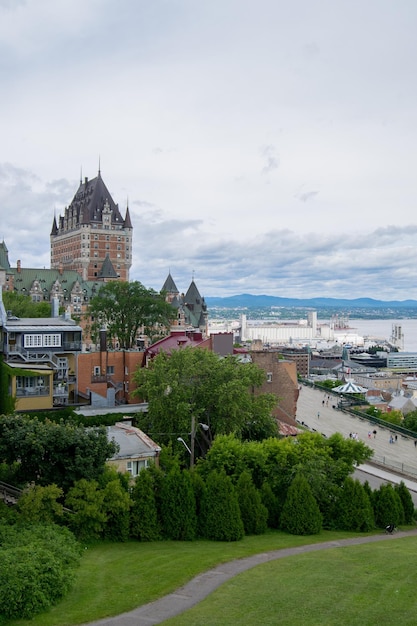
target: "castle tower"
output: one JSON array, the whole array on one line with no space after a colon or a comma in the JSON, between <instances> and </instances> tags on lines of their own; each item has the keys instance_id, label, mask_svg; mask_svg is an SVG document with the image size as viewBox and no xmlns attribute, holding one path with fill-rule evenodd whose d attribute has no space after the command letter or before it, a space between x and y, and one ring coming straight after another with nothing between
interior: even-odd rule
<instances>
[{"instance_id":1,"label":"castle tower","mask_svg":"<svg viewBox=\"0 0 417 626\"><path fill-rule=\"evenodd\" d=\"M117 275L111 278L125 281L129 281L129 272L132 262L132 239L133 229L128 208L127 206L124 219L108 190L99 171L97 177L91 180L86 177L79 187L70 205L64 209L64 216L54 217L50 236L51 252L51 269L77 270L83 279L93 281L103 279L103 263L108 269L110 261Z\"/></svg>"}]
</instances>

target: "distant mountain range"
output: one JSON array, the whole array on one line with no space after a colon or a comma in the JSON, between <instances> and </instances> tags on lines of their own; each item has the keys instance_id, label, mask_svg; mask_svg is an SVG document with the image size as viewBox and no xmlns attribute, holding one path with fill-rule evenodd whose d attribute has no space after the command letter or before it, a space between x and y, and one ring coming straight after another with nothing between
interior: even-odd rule
<instances>
[{"instance_id":1,"label":"distant mountain range","mask_svg":"<svg viewBox=\"0 0 417 626\"><path fill-rule=\"evenodd\" d=\"M393 308L398 309L405 308L417 308L417 300L393 301L387 301L377 300L370 298L345 299L329 298L316 298L304 299L288 298L262 295L241 294L227 297L205 297L206 304L210 307L241 308L276 307L293 307L330 308L348 308L352 309L361 308L373 309L380 308Z\"/></svg>"}]
</instances>

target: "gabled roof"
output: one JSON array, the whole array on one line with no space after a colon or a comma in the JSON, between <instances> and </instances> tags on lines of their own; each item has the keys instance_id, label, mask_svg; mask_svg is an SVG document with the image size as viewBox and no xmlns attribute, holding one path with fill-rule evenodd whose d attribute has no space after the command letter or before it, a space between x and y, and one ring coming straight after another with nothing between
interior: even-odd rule
<instances>
[{"instance_id":1,"label":"gabled roof","mask_svg":"<svg viewBox=\"0 0 417 626\"><path fill-rule=\"evenodd\" d=\"M111 459L123 458L154 457L160 452L161 448L140 429L132 426L130 423L116 422L116 424L107 428L107 437L110 442L113 438L119 447L119 451Z\"/></svg>"},{"instance_id":2,"label":"gabled roof","mask_svg":"<svg viewBox=\"0 0 417 626\"><path fill-rule=\"evenodd\" d=\"M201 305L204 300L202 299L198 289L194 281L193 279L184 297L185 304L190 305L190 304L194 304Z\"/></svg>"},{"instance_id":3,"label":"gabled roof","mask_svg":"<svg viewBox=\"0 0 417 626\"><path fill-rule=\"evenodd\" d=\"M146 354L152 357L157 355L160 351L170 354L174 351L189 346L198 347L205 343L201 333L197 332L182 330L173 330L169 336L165 337L151 345L150 347L146 349Z\"/></svg>"},{"instance_id":4,"label":"gabled roof","mask_svg":"<svg viewBox=\"0 0 417 626\"><path fill-rule=\"evenodd\" d=\"M80 275L76 270L65 270L41 268L28 268L20 267L19 269L13 268L9 271L13 276L13 281L14 289L18 294L28 295L35 281L38 281L41 292L49 299L50 294L54 292L54 286L60 284L64 295L69 298L72 290L78 283L84 296L89 298L96 294L100 288L101 284L96 281L84 281Z\"/></svg>"}]
</instances>

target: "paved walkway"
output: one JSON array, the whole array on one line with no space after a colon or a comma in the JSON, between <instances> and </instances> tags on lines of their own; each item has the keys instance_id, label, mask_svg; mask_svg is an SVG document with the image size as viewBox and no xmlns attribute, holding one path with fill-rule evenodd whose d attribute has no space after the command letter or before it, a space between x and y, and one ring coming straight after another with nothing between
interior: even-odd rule
<instances>
[{"instance_id":1,"label":"paved walkway","mask_svg":"<svg viewBox=\"0 0 417 626\"><path fill-rule=\"evenodd\" d=\"M388 427L377 426L365 419L354 416L348 412L332 409L333 405L337 405L337 398L331 396L327 404L327 394L319 390L302 385L297 405L297 420L304 423L310 430L314 430L328 436L338 431L346 437L356 432L358 438L374 450L374 459L389 469L395 468L409 474L417 480L417 448L414 444L414 438L404 436L397 433L397 443L390 443L390 435L395 436L395 432ZM367 434L377 431L376 437L369 438Z\"/></svg>"},{"instance_id":2,"label":"paved walkway","mask_svg":"<svg viewBox=\"0 0 417 626\"><path fill-rule=\"evenodd\" d=\"M370 536L358 537L336 541L331 541L272 551L232 561L221 565L197 576L188 583L176 591L154 602L144 605L124 614L91 623L87 626L152 626L178 615L197 604L226 581L241 573L258 565L271 561L295 555L327 549L345 547L400 538L417 535L417 529L406 532L399 532L393 535L383 533Z\"/></svg>"}]
</instances>

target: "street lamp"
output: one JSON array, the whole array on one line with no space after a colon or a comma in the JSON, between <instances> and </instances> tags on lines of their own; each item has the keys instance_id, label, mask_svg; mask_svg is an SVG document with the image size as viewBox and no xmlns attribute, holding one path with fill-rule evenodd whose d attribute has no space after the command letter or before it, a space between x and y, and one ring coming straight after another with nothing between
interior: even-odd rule
<instances>
[{"instance_id":1,"label":"street lamp","mask_svg":"<svg viewBox=\"0 0 417 626\"><path fill-rule=\"evenodd\" d=\"M190 468L193 468L195 459L195 442L196 432L195 417L196 416L192 415L191 422L190 444L190 448L181 436L176 439L181 442L185 447L190 455ZM209 425L202 423L197 424L206 432L209 430Z\"/></svg>"},{"instance_id":2,"label":"street lamp","mask_svg":"<svg viewBox=\"0 0 417 626\"><path fill-rule=\"evenodd\" d=\"M177 440L181 442L185 447L191 456L192 453L191 450L186 443L182 437L178 437Z\"/></svg>"}]
</instances>

